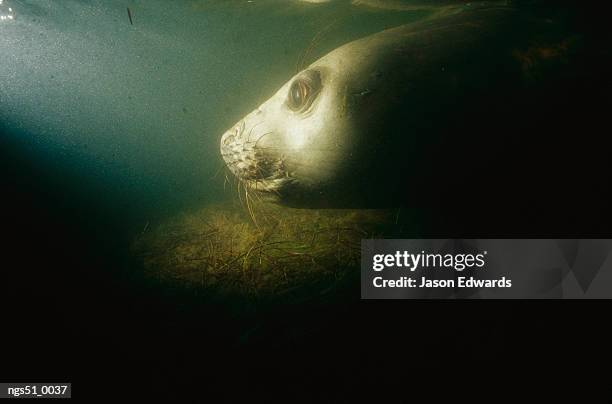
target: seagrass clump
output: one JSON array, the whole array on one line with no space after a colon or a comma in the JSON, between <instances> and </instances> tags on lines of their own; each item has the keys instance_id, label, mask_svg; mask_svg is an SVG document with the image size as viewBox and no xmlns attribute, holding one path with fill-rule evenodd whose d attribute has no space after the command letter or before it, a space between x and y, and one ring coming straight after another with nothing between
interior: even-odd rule
<instances>
[{"instance_id":1,"label":"seagrass clump","mask_svg":"<svg viewBox=\"0 0 612 404\"><path fill-rule=\"evenodd\" d=\"M393 213L377 210L306 210L286 208L262 203L253 210L254 214L238 207L210 206L151 227L136 239L133 245L133 253L141 259L146 276L160 282L176 284L214 292L247 295L271 295L288 293L304 287L322 294L349 278L358 279L360 262L360 243L363 238L382 237Z\"/></svg>"}]
</instances>

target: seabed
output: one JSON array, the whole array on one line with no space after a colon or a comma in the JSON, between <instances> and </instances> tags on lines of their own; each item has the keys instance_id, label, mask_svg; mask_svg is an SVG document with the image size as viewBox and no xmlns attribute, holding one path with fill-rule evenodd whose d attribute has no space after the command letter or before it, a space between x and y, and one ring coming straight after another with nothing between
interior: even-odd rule
<instances>
[{"instance_id":1,"label":"seabed","mask_svg":"<svg viewBox=\"0 0 612 404\"><path fill-rule=\"evenodd\" d=\"M146 277L170 285L201 290L208 295L253 297L278 299L287 297L292 300L320 296L359 281L360 267L360 240L366 238L382 238L392 230L397 220L397 212L389 210L319 210L295 209L262 203L252 208L251 214L241 206L212 205L164 222L143 233L133 242L132 251L141 261Z\"/></svg>"}]
</instances>

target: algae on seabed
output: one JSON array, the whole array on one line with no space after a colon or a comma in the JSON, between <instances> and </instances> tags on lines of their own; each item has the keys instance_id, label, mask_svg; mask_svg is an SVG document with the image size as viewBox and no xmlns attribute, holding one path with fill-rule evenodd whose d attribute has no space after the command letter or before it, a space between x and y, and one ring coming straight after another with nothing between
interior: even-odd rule
<instances>
[{"instance_id":1,"label":"algae on seabed","mask_svg":"<svg viewBox=\"0 0 612 404\"><path fill-rule=\"evenodd\" d=\"M202 288L208 292L232 295L276 297L299 290L307 290L311 293L325 293L340 284L351 280L358 282L360 262L360 240L366 238L381 238L396 220L396 212L387 210L345 210L327 209L321 210L295 209L262 203L256 209L255 220L244 208L221 205L207 206L194 213L186 214L156 226L138 237L132 247L134 253L141 258L146 276L180 286Z\"/></svg>"}]
</instances>

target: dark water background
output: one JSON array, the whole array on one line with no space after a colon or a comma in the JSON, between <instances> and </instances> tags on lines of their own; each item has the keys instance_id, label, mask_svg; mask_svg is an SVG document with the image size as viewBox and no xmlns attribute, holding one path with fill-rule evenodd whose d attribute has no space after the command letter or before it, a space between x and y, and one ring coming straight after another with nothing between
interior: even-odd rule
<instances>
[{"instance_id":1,"label":"dark water background","mask_svg":"<svg viewBox=\"0 0 612 404\"><path fill-rule=\"evenodd\" d=\"M297 61L317 33L336 20L313 53L312 59L351 39L418 18L423 14L367 11L351 7L345 2L315 5L286 2L112 1L96 4L73 1L5 1L0 7L14 6L15 21L0 24L0 187L2 229L1 270L0 378L15 381L71 381L83 399L113 395L113 389L130 395L170 399L198 395L203 400L216 392L230 399L242 394L291 402L339 402L368 396L400 402L427 387L427 394L453 396L459 386L470 385L476 391L490 381L502 391L538 387L545 398L558 393L609 394L609 387L594 366L609 363L608 305L601 302L371 302L360 303L357 289L342 291L331 301L322 299L303 304L263 307L256 303L211 301L195 293L173 290L144 280L128 251L130 241L146 225L211 202L228 201L220 178L211 179L219 168L218 139L224 130L264 100L294 73ZM520 381L510 382L514 369L520 369ZM134 25L129 24L126 7L132 9ZM317 393L324 386L334 393Z\"/></svg>"}]
</instances>

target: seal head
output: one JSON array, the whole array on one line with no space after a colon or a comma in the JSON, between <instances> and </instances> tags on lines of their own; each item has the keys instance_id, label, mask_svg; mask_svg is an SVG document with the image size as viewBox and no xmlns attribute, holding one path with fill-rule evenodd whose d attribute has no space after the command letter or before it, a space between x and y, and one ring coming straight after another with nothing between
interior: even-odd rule
<instances>
[{"instance_id":1,"label":"seal head","mask_svg":"<svg viewBox=\"0 0 612 404\"><path fill-rule=\"evenodd\" d=\"M298 74L280 88L276 94L258 108L243 118L221 137L221 154L232 173L250 189L286 202L307 199L312 195L320 195L333 186L338 185L338 179L346 167L351 150L349 137L352 132L352 121L343 116L346 79L349 75L338 74L336 63L341 58L339 54L321 60Z\"/></svg>"},{"instance_id":2,"label":"seal head","mask_svg":"<svg viewBox=\"0 0 612 404\"><path fill-rule=\"evenodd\" d=\"M498 5L478 7L445 7L432 18L391 29L348 43L327 54L293 77L262 105L243 118L221 137L221 153L228 168L249 188L288 206L315 208L320 207L387 207L419 204L428 208L441 201L475 203L491 196L478 192L481 188L465 186L466 178L477 177L484 167L499 174L495 192L508 198L504 183L517 175L516 155L533 154L535 160L547 148L548 140L544 135L525 144L522 137L524 123L548 122L556 112L554 87L539 79L537 74L526 74L520 55L525 55L537 32L551 32L550 24L516 12L513 8ZM551 71L564 66L563 57L546 59L542 65ZM548 35L545 40L551 42L558 40ZM557 77L547 72L544 78Z\"/></svg>"}]
</instances>

